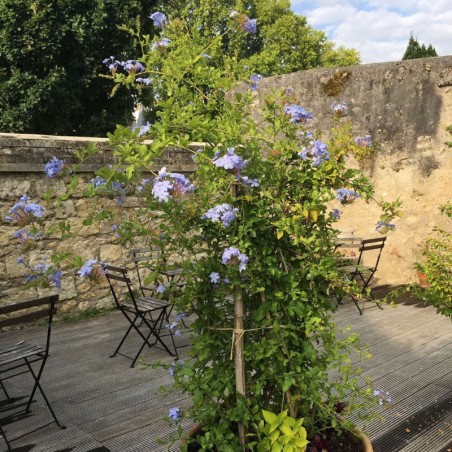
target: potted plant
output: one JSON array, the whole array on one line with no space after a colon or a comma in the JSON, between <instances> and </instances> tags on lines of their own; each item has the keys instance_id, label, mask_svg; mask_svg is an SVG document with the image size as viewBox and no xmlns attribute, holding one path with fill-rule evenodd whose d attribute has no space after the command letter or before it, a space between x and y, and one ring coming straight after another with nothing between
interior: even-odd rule
<instances>
[{"instance_id":1,"label":"potted plant","mask_svg":"<svg viewBox=\"0 0 452 452\"><path fill-rule=\"evenodd\" d=\"M407 289L426 303L435 307L438 313L451 317L452 313L452 234L450 218L452 218L452 204L449 202L440 206L439 209L446 219L442 226L435 226L428 237L424 240L420 248L421 260L414 265L418 273L419 281L419 285L410 285Z\"/></svg>"},{"instance_id":2,"label":"potted plant","mask_svg":"<svg viewBox=\"0 0 452 452\"><path fill-rule=\"evenodd\" d=\"M253 117L254 89L258 89L261 77L240 64L238 41L252 40L257 22L243 14L233 11L223 32L209 31L181 19L169 21L160 11L150 15L162 33L154 39L138 36L144 53L137 60L121 61L111 57L104 61L117 90L121 86L137 89L142 96L151 100L153 122L133 131L120 125L109 138L117 164L101 169L86 190L88 194L117 198L119 207L102 210L96 218L114 222L118 242L125 245L138 239L150 246L159 246L163 260L177 256L184 283L183 293L171 298L179 311L193 316L190 359L169 365L175 388L191 395L192 406L186 413L172 406L168 418L177 423L184 415L203 425L196 442L199 450L268 450L326 450L326 441L355 429L345 415L358 409L363 419L370 415L370 402L377 398L370 387L362 388L346 354L357 347L357 336L338 337L330 314L337 308L331 293L354 290L353 285L344 288L333 249L340 206L373 198L372 184L359 170L347 168L345 154L371 143L368 137L358 145L349 126L338 132L346 115L346 104L332 106L338 127L329 142L308 126L313 114L303 108L290 88L270 93L262 108L264 124ZM153 173L153 164L170 146L192 154L198 170L189 176L162 167L152 178L142 176L144 171ZM140 196L141 206L131 215L120 208L128 192ZM242 89L231 92L239 80L249 80ZM168 326L182 332L178 320ZM77 177L75 167L66 176ZM393 219L386 211L384 222ZM194 148L192 142L203 143Z\"/></svg>"}]
</instances>

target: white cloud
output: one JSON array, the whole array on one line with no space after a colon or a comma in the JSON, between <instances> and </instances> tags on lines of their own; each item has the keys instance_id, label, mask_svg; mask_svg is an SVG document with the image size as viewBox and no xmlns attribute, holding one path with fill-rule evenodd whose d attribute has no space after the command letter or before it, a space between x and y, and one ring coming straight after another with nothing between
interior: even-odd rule
<instances>
[{"instance_id":1,"label":"white cloud","mask_svg":"<svg viewBox=\"0 0 452 452\"><path fill-rule=\"evenodd\" d=\"M360 53L364 63L401 60L407 45L411 31L418 41L426 45L431 44L435 47L438 55L452 55L452 11L449 0L399 0L395 2L391 0L350 0L346 1L314 0L310 1L298 0L292 0L292 10L307 17L309 22L314 28L325 31L331 40L338 44L357 49Z\"/></svg>"}]
</instances>

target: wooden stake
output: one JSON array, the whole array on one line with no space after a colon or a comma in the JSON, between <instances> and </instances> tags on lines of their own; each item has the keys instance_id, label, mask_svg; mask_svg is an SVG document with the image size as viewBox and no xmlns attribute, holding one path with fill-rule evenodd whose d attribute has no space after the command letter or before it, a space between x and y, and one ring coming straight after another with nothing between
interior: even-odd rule
<instances>
[{"instance_id":1,"label":"wooden stake","mask_svg":"<svg viewBox=\"0 0 452 452\"><path fill-rule=\"evenodd\" d=\"M244 358L244 313L242 293L239 285L234 285L234 333L235 367L236 389L236 393L242 397L246 397L245 363ZM245 427L242 422L238 422L238 428L240 443L244 450L246 443L246 432ZM236 185L232 185L231 190L233 196L237 197L237 189Z\"/></svg>"}]
</instances>

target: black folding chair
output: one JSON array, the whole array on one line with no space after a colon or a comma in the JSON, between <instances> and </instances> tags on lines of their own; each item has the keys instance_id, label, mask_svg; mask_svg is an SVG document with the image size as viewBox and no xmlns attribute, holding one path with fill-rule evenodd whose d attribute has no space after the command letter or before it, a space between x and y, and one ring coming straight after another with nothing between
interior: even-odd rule
<instances>
[{"instance_id":1,"label":"black folding chair","mask_svg":"<svg viewBox=\"0 0 452 452\"><path fill-rule=\"evenodd\" d=\"M60 295L54 295L8 305L0 306L0 330L4 327L28 323L34 321L41 319L46 318L48 322L46 340L44 345L39 345L31 344L25 341L19 341L9 344L0 346L0 385L8 401L14 402L9 395L5 386L4 381L22 374L29 373L32 375L34 382L33 387L24 411L25 413L29 413L33 399L38 388L56 424L61 428L65 428L58 420L42 387L40 381L49 353L52 320L56 310L56 304ZM1 421L0 423L0 432L7 445L9 451L10 449L10 444L6 438Z\"/></svg>"},{"instance_id":2,"label":"black folding chair","mask_svg":"<svg viewBox=\"0 0 452 452\"><path fill-rule=\"evenodd\" d=\"M132 258L138 278L139 285L143 295L150 294L151 296L155 296L159 281L160 282L165 283L169 283L174 286L182 287L183 283L179 280L182 273L182 268L171 268L168 264L165 256L160 247L147 247L144 248L131 249ZM148 279L149 275L152 275L152 282L146 285L145 280Z\"/></svg>"},{"instance_id":3,"label":"black folding chair","mask_svg":"<svg viewBox=\"0 0 452 452\"><path fill-rule=\"evenodd\" d=\"M382 251L387 237L378 237L380 238L366 239L362 240L358 248L359 254L355 263L338 267L338 270L343 274L345 279L351 283L355 281L360 285L361 291L361 295L364 296L368 293L379 308L383 309L376 299L371 290L369 290L371 281L376 273L381 256ZM362 311L355 296L351 293L350 295L361 315ZM344 295L339 295L335 294L338 303L340 304ZM369 263L371 259L373 263Z\"/></svg>"},{"instance_id":4,"label":"black folding chair","mask_svg":"<svg viewBox=\"0 0 452 452\"><path fill-rule=\"evenodd\" d=\"M125 268L105 265L104 269L116 306L123 314L129 323L128 329L111 357L120 354L133 360L131 367L134 367L137 360L146 345L150 347L160 345L169 355L178 358L177 350L175 344L173 334L169 327L168 334L161 334L163 322L167 321L168 315L167 314L170 304L166 301L151 297L136 297L132 289L131 281L128 276ZM132 330L136 331L143 341L134 358L119 352L129 334ZM174 354L164 342L161 338L170 336L174 352ZM151 336L155 340L150 342ZM141 331L146 328L146 332Z\"/></svg>"}]
</instances>

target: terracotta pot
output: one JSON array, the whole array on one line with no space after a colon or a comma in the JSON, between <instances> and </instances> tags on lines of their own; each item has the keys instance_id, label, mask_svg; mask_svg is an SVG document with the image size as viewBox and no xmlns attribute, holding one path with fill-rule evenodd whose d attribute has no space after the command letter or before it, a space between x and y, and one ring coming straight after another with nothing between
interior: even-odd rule
<instances>
[{"instance_id":1,"label":"terracotta pot","mask_svg":"<svg viewBox=\"0 0 452 452\"><path fill-rule=\"evenodd\" d=\"M425 288L430 287L431 287L430 283L429 283L426 275L422 272L421 271L417 271L417 274L419 281L420 286Z\"/></svg>"},{"instance_id":2,"label":"terracotta pot","mask_svg":"<svg viewBox=\"0 0 452 452\"><path fill-rule=\"evenodd\" d=\"M182 440L181 445L181 451L188 443L189 439L197 436L202 430L202 424L198 423L193 425L187 432ZM360 438L363 446L364 452L373 452L373 448L369 439L364 433L357 429L354 432L356 436Z\"/></svg>"}]
</instances>

